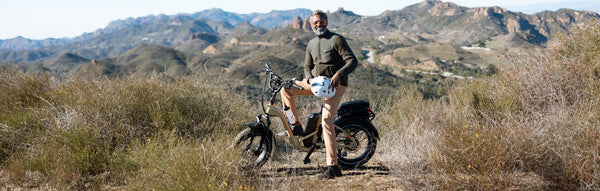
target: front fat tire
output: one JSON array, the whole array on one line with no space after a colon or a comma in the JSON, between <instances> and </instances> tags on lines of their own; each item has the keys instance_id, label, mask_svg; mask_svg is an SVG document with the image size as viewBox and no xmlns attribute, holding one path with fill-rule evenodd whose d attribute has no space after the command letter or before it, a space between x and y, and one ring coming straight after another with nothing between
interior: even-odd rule
<instances>
[{"instance_id":1,"label":"front fat tire","mask_svg":"<svg viewBox=\"0 0 600 191\"><path fill-rule=\"evenodd\" d=\"M366 124L359 122L348 124L344 124L341 128L351 136L357 139L358 144L356 148L342 149L338 149L338 161L340 165L346 169L356 168L368 162L375 152L377 144L377 139L372 131L366 128ZM340 132L336 132L336 139L338 143L346 144L350 143L346 137L345 133Z\"/></svg>"},{"instance_id":2,"label":"front fat tire","mask_svg":"<svg viewBox=\"0 0 600 191\"><path fill-rule=\"evenodd\" d=\"M239 160L239 167L243 170L248 170L257 169L261 167L268 161L272 152L273 142L273 138L272 133L267 132L255 133L251 132L251 128L246 128L238 134L235 138L234 145L233 145L240 157Z\"/></svg>"}]
</instances>

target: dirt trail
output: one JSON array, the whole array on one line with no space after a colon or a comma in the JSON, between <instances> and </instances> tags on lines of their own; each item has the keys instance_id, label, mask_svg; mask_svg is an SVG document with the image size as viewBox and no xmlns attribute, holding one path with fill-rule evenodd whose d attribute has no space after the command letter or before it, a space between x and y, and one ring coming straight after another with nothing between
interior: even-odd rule
<instances>
[{"instance_id":1,"label":"dirt trail","mask_svg":"<svg viewBox=\"0 0 600 191\"><path fill-rule=\"evenodd\" d=\"M263 182L266 184L271 184L273 189L286 188L298 188L311 190L310 187L317 186L319 190L404 190L404 187L399 184L399 177L392 175L388 169L382 166L374 164L365 165L355 169L346 169L342 171L343 175L344 176L329 180L321 180L316 177L325 169L315 164L310 166L288 167L267 167L262 169L259 173Z\"/></svg>"},{"instance_id":2,"label":"dirt trail","mask_svg":"<svg viewBox=\"0 0 600 191\"><path fill-rule=\"evenodd\" d=\"M406 190L401 184L400 177L394 174L385 166L372 159L364 165L355 169L342 169L343 176L329 180L321 180L316 177L323 172L325 168L325 160L324 150L318 150L310 157L312 162L308 164L303 164L302 160L307 153L297 151L286 144L279 141L271 159L260 170L258 174L261 178L262 184L269 189L279 190L283 188L291 190L315 190L314 187L319 188L316 190Z\"/></svg>"}]
</instances>

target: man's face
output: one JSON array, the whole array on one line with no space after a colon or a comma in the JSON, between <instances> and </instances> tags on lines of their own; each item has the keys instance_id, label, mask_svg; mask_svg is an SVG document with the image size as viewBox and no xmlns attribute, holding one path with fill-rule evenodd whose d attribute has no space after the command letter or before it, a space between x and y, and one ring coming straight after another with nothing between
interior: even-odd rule
<instances>
[{"instance_id":1,"label":"man's face","mask_svg":"<svg viewBox=\"0 0 600 191\"><path fill-rule=\"evenodd\" d=\"M322 19L320 15L315 15L311 23L311 27L312 27L314 33L318 35L321 35L326 31L327 21Z\"/></svg>"}]
</instances>

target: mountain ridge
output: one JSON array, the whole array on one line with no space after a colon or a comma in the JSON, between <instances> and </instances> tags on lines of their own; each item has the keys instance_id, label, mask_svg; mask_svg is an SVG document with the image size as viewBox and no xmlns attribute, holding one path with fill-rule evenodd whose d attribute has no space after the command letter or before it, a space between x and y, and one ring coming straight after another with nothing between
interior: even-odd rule
<instances>
[{"instance_id":1,"label":"mountain ridge","mask_svg":"<svg viewBox=\"0 0 600 191\"><path fill-rule=\"evenodd\" d=\"M469 8L460 6L450 2L444 2L437 0L427 1L409 6L399 10L387 11L377 16L369 17L356 24L341 27L339 30L355 34L374 33L381 31L389 33L426 33L438 36L435 40L443 42L466 43L473 41L485 40L493 36L507 35L511 33L518 33L528 41L534 44L544 43L555 34L565 32L572 27L600 18L598 13L586 11L577 11L569 9L561 9L555 12L546 11L530 15L519 12L514 12L497 6Z\"/></svg>"},{"instance_id":2,"label":"mountain ridge","mask_svg":"<svg viewBox=\"0 0 600 191\"><path fill-rule=\"evenodd\" d=\"M509 39L505 46L528 46L542 44L554 35L566 31L570 28L600 17L597 13L586 11L578 11L563 9L555 12L547 11L531 15L512 11L499 7L466 8L453 3L436 0L427 0L411 5L399 10L388 11L376 16L362 16L341 8L329 14L331 30L365 42L377 37L388 36L401 36L397 39L410 39L410 45L422 41L432 41L465 45L492 39ZM98 59L119 55L137 46L148 43L175 47L185 44L197 34L208 34L213 39L229 41L245 35L268 35L271 42L263 42L263 44L279 43L274 41L286 41L295 40L290 36L276 36L281 34L266 32L294 24L297 28L302 21L302 28L306 30L308 9L294 9L286 11L272 11L268 13L237 14L217 9L210 9L190 14L156 15L112 21L107 27L91 33L86 33L68 42L59 42L53 45L45 45L36 48L12 50L8 49L0 50L0 61L9 61L29 63L42 62L53 58L64 52L70 52L88 59ZM218 40L210 40L189 45L183 50L190 50L194 47L205 48ZM393 39L385 43L403 43L404 40ZM0 41L0 47L10 44L9 41ZM18 39L23 42L35 44L31 41ZM260 26L269 26L274 28L269 29ZM25 47L28 45L21 45L17 47Z\"/></svg>"},{"instance_id":3,"label":"mountain ridge","mask_svg":"<svg viewBox=\"0 0 600 191\"><path fill-rule=\"evenodd\" d=\"M190 17L199 20L220 21L229 23L235 26L244 22L248 22L256 26L268 29L276 27L283 27L291 23L294 17L299 16L308 16L310 10L301 8L288 10L276 10L266 13L260 13L242 14L224 11L218 8L213 8L194 13L184 13L171 15L159 14L133 18L133 17L122 19L113 20L105 27L92 32L86 32L78 36L71 38L48 38L40 40L36 40L19 37L8 39L0 39L0 49L23 50L39 48L41 47L80 41L111 33L137 25L155 22L160 20L184 16Z\"/></svg>"}]
</instances>

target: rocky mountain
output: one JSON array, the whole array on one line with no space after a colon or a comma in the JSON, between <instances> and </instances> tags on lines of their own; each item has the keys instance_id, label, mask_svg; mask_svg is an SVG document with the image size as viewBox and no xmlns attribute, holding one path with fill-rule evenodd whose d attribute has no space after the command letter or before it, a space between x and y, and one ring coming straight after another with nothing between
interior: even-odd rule
<instances>
[{"instance_id":1,"label":"rocky mountain","mask_svg":"<svg viewBox=\"0 0 600 191\"><path fill-rule=\"evenodd\" d=\"M351 26L356 24L360 22L362 18L362 16L358 15L351 11L344 10L343 8L339 8L334 12L328 13L328 19L330 23L328 27L329 28L333 30L337 30L339 28L347 26ZM307 24L305 24L305 26L310 26Z\"/></svg>"},{"instance_id":2,"label":"rocky mountain","mask_svg":"<svg viewBox=\"0 0 600 191\"><path fill-rule=\"evenodd\" d=\"M18 51L0 50L0 54L3 60L10 60L20 62L26 62L30 63L44 61L52 58L64 52L71 52L90 59L95 59L118 55L123 53L132 48L142 44L156 44L168 46L181 44L189 40L194 33L206 33L215 34L235 28L228 23L211 21L199 20L194 19L188 16L179 16L166 19L162 19L151 22L133 25L129 27L113 32L70 43L43 47L32 50L22 50Z\"/></svg>"},{"instance_id":3,"label":"rocky mountain","mask_svg":"<svg viewBox=\"0 0 600 191\"><path fill-rule=\"evenodd\" d=\"M93 32L88 32L71 39L67 38L56 39L52 38L41 40L35 40L18 37L12 39L0 40L0 49L19 50L34 49L47 46L58 45L87 40L112 33L121 31L128 28L157 22L160 20L165 20L174 19L180 17L188 17L197 20L203 20L207 22L226 23L234 26L246 22L251 23L252 25L267 29L287 26L296 16L306 17L310 14L311 10L305 9L281 10L274 10L268 13L263 13L241 14L223 11L224 10L215 8L206 10L191 14L164 15L166 14L152 15L142 17L121 19L110 22L106 27L97 30ZM213 28L218 32L223 32L227 31L227 27L223 28Z\"/></svg>"},{"instance_id":4,"label":"rocky mountain","mask_svg":"<svg viewBox=\"0 0 600 191\"><path fill-rule=\"evenodd\" d=\"M311 10L307 9L297 9L281 11L279 10L274 10L268 13L264 13L238 14L224 11L221 9L216 8L214 9L210 9L189 15L197 19L203 19L217 21L222 21L230 23L233 25L237 25L244 22L247 22L255 26L267 29L270 29L276 27L283 27L289 25L294 18L298 16L302 17L302 18L306 17L310 14Z\"/></svg>"},{"instance_id":5,"label":"rocky mountain","mask_svg":"<svg viewBox=\"0 0 600 191\"><path fill-rule=\"evenodd\" d=\"M377 16L362 18L350 24L344 25L336 30L348 33L365 35L398 34L408 33L433 35L432 39L439 42L446 42L467 44L479 41L484 41L496 37L507 35L523 39L526 43L537 44L544 43L556 34L564 32L575 26L590 22L600 17L598 13L565 9L554 12L548 11L529 15L518 12L513 12L503 8L495 7L466 8L450 2L444 2L437 0L426 0L421 3L412 5L399 10L385 12Z\"/></svg>"}]
</instances>

